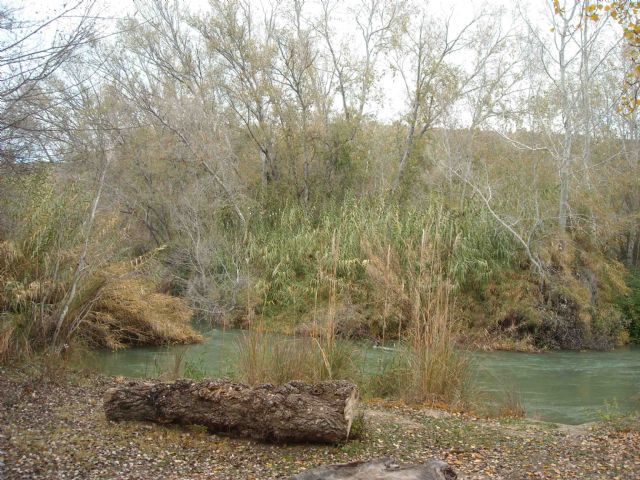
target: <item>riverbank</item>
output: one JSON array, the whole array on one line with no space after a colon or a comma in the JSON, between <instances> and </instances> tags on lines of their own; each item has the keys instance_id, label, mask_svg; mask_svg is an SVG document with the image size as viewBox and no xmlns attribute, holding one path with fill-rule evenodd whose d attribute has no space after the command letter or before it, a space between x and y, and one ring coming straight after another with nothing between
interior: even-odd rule
<instances>
[{"instance_id":1,"label":"riverbank","mask_svg":"<svg viewBox=\"0 0 640 480\"><path fill-rule=\"evenodd\" d=\"M102 411L102 396L105 390L125 379L91 374L50 372L40 376L22 371L2 369L0 375L0 476L5 480L23 479L153 479L271 479L282 478L318 464L334 463L381 456L392 456L403 462L421 462L434 456L450 463L464 479L561 479L640 478L640 422L635 418L571 427L518 419L481 419L434 410L410 409L400 405L369 403L363 406L366 422L358 438L338 447L306 445L274 445L210 434L201 430L135 423L114 424L106 421Z\"/></svg>"},{"instance_id":2,"label":"riverbank","mask_svg":"<svg viewBox=\"0 0 640 480\"><path fill-rule=\"evenodd\" d=\"M626 348L608 352L557 352L535 353L491 352L464 352L470 363L470 370L465 387L466 410L494 414L506 410L523 410L528 417L559 423L576 424L600 420L603 416L640 411L640 380L637 373L640 368L640 349ZM202 330L203 342L190 346L132 348L115 352L103 350L83 353L75 364L80 368L91 368L98 374L139 378L173 378L182 376L197 379L208 377L228 377L243 381L238 368L248 364L243 359L252 348L247 348L246 332L238 330ZM396 352L383 349L361 342L350 342L353 352L350 371L337 374L339 378L346 378L358 383L365 396L393 398L402 398L396 393L383 390L394 379L387 376L373 383L372 375L380 375L391 366ZM297 343L303 344L309 339L285 337L273 334L263 334L262 353L258 358L271 360L263 369L272 377L259 380L265 383L276 383L293 378L305 379L300 350L310 351L318 348L313 342L307 350L290 348ZM289 348L281 346L284 339Z\"/></svg>"}]
</instances>

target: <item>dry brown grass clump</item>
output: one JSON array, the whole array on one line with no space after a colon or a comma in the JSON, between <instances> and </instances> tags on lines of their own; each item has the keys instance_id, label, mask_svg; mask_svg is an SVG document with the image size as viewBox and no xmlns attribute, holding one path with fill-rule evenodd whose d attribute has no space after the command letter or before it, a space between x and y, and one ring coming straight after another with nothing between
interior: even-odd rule
<instances>
[{"instance_id":1,"label":"dry brown grass clump","mask_svg":"<svg viewBox=\"0 0 640 480\"><path fill-rule=\"evenodd\" d=\"M122 235L117 216L101 211L90 212L86 208L92 201L73 185L61 190L47 173L20 178L9 203L4 202L0 208L7 208L11 236L0 242L0 362L5 363L26 360L36 354L61 354L79 338L91 346L119 348L129 345L183 343L199 341L201 337L190 326L191 311L182 300L160 292L154 278L160 275L155 260L164 247L159 247L131 260L123 260Z\"/></svg>"},{"instance_id":2,"label":"dry brown grass clump","mask_svg":"<svg viewBox=\"0 0 640 480\"><path fill-rule=\"evenodd\" d=\"M181 298L173 297L163 293L158 293L154 284L148 280L140 277L126 277L107 280L97 294L90 312L79 327L79 334L93 346L120 349L128 346L143 345L182 344L201 342L202 338L190 325L192 312Z\"/></svg>"}]
</instances>

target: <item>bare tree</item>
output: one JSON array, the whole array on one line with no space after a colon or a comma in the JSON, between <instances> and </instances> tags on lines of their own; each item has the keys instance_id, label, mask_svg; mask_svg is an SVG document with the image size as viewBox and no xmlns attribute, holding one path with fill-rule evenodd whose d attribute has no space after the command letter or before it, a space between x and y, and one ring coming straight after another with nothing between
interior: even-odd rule
<instances>
[{"instance_id":1,"label":"bare tree","mask_svg":"<svg viewBox=\"0 0 640 480\"><path fill-rule=\"evenodd\" d=\"M223 70L222 85L225 91L225 99L244 126L259 150L263 186L277 180L280 175L278 164L278 157L275 146L273 99L279 95L273 82L272 70L275 40L272 36L277 12L275 8L266 16L265 23L261 28L256 23L250 2L242 0L211 0L210 5L212 13L203 19L194 19L192 23L205 40L208 51L216 55Z\"/></svg>"},{"instance_id":2,"label":"bare tree","mask_svg":"<svg viewBox=\"0 0 640 480\"><path fill-rule=\"evenodd\" d=\"M140 110L128 112L131 125L139 127L143 111L143 124L157 126L172 137L179 146L176 161L182 159L208 175L232 208L241 224L246 227L246 218L241 205L242 185L237 171L236 158L232 151L222 103L218 97L219 89L215 86L219 79L214 64L204 55L204 47L188 22L188 14L178 2L167 3L160 0L149 0L138 5L142 21L132 18L127 19L122 29L132 33L123 36L123 44L112 46L105 50L98 61L103 74L118 90L118 97L125 98Z\"/></svg>"},{"instance_id":3,"label":"bare tree","mask_svg":"<svg viewBox=\"0 0 640 480\"><path fill-rule=\"evenodd\" d=\"M467 93L472 81L482 70L482 65L495 53L490 49L474 62L474 67L467 71L453 61L454 56L462 51L471 52L475 42L479 40L477 27L486 14L482 14L474 17L460 28L454 31L452 25L453 13L441 22L432 20L425 10L416 16L404 35L400 38L392 57L395 72L401 77L406 93L409 107L405 119L407 130L396 173L391 186L392 191L397 190L404 178L416 139L421 138L434 127L457 101Z\"/></svg>"},{"instance_id":4,"label":"bare tree","mask_svg":"<svg viewBox=\"0 0 640 480\"><path fill-rule=\"evenodd\" d=\"M316 26L326 45L333 68L333 73L336 79L336 88L340 98L343 116L348 123L353 122L349 138L353 138L360 127L365 109L371 98L371 93L380 75L380 57L390 49L393 40L399 33L408 16L407 2L400 0L362 0L357 3L351 14L356 27L357 37L363 51L359 55L343 45L331 27L336 22L333 13L340 3L330 0L320 0L322 12Z\"/></svg>"},{"instance_id":5,"label":"bare tree","mask_svg":"<svg viewBox=\"0 0 640 480\"><path fill-rule=\"evenodd\" d=\"M545 107L544 119L534 120L538 127L538 131L546 140L546 144L554 162L559 181L558 212L558 225L561 232L566 232L569 223L571 179L574 175L577 157L582 156L582 170L588 175L590 167L591 145L594 129L592 109L593 86L595 77L606 65L603 59L617 47L618 41L604 48L609 51L595 57L596 47L603 50L600 39L603 23L591 29L585 15L585 1L569 0L552 6L549 12L551 37L523 16L529 27L530 36L527 41L533 46L529 60L530 65L538 65L543 74L540 78L551 103ZM539 90L531 90L539 102L544 93ZM580 135L582 139L582 150L577 143Z\"/></svg>"},{"instance_id":6,"label":"bare tree","mask_svg":"<svg viewBox=\"0 0 640 480\"><path fill-rule=\"evenodd\" d=\"M94 30L94 20L92 16L95 0L78 0L70 4L64 4L62 10L48 18L33 20L20 19L20 12L0 3L0 31L2 35L0 41L0 163L9 163L32 159L34 152L34 137L46 131L48 126L39 121L50 105L47 99L48 90L45 84L78 50L92 39Z\"/></svg>"},{"instance_id":7,"label":"bare tree","mask_svg":"<svg viewBox=\"0 0 640 480\"><path fill-rule=\"evenodd\" d=\"M292 93L298 114L296 118L300 125L300 141L302 145L303 183L302 198L306 204L309 200L310 188L311 148L309 134L309 122L314 101L317 97L314 91L316 84L316 61L317 53L314 48L314 41L311 35L311 29L304 24L303 9L305 4L304 0L293 0L292 9L292 32L283 29L279 31L276 41L278 52L278 62L273 66L276 80L282 83L285 89L281 100L285 101L287 90Z\"/></svg>"}]
</instances>

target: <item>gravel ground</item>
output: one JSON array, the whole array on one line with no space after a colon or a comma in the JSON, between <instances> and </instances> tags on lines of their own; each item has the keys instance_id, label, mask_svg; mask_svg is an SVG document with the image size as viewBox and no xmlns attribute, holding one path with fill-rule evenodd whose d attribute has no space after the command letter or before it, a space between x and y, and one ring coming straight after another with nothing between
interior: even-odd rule
<instances>
[{"instance_id":1,"label":"gravel ground","mask_svg":"<svg viewBox=\"0 0 640 480\"><path fill-rule=\"evenodd\" d=\"M336 447L305 445L273 445L209 434L200 428L189 429L140 423L112 423L105 419L102 410L102 395L106 390L124 379L85 374L47 374L46 378L0 368L0 479L268 479L283 478L313 466L390 455L401 462L414 463L437 457L450 463L464 479L640 479L640 419L629 418L577 427L568 427L522 420L489 420L431 410L417 410L400 406L367 404L364 408L366 423L358 438Z\"/></svg>"}]
</instances>

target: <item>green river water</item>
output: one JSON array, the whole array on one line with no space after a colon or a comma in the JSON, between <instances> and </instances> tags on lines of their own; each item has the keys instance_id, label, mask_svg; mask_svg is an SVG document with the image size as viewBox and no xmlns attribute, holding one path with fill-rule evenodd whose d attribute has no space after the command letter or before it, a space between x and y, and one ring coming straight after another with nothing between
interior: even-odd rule
<instances>
[{"instance_id":1,"label":"green river water","mask_svg":"<svg viewBox=\"0 0 640 480\"><path fill-rule=\"evenodd\" d=\"M472 353L476 372L476 389L488 403L507 394L518 395L528 417L565 424L578 424L601 419L606 416L640 411L640 348L626 348L608 352L556 352L544 353L480 352ZM244 333L236 330L212 330L205 333L205 342L187 347L140 347L117 352L96 352L92 365L105 374L144 378L156 377L171 369L177 358L181 358L188 377L190 368L211 376L223 376L232 374L238 339ZM390 352L362 345L363 370L370 371Z\"/></svg>"}]
</instances>

